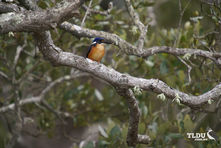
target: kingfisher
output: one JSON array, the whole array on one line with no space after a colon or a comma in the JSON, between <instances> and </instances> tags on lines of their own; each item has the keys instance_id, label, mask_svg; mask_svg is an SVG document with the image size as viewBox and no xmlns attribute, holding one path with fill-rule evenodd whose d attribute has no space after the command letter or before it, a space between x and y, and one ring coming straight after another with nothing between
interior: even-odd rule
<instances>
[{"instance_id":1,"label":"kingfisher","mask_svg":"<svg viewBox=\"0 0 221 148\"><path fill-rule=\"evenodd\" d=\"M94 61L100 62L103 57L105 53L105 49L103 44L101 43L112 44L109 42L104 40L104 38L102 38L96 37L93 41L89 48L88 52L86 56L86 58L88 58Z\"/></svg>"}]
</instances>

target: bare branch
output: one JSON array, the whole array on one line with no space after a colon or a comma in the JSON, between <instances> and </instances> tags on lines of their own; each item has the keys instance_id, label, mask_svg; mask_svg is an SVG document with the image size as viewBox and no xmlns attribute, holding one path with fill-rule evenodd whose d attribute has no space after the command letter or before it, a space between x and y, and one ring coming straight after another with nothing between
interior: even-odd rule
<instances>
[{"instance_id":1,"label":"bare branch","mask_svg":"<svg viewBox=\"0 0 221 148\"><path fill-rule=\"evenodd\" d=\"M130 16L134 23L139 29L141 32L143 30L144 26L142 22L140 21L139 16L135 11L130 1L131 0L125 0L125 1L127 8L128 11Z\"/></svg>"},{"instance_id":2,"label":"bare branch","mask_svg":"<svg viewBox=\"0 0 221 148\"><path fill-rule=\"evenodd\" d=\"M35 97L30 97L26 99L20 100L19 102L19 106L21 106L25 104L36 102L39 102L41 99L41 97L39 96ZM9 110L13 110L15 107L15 103L12 103L12 104L5 106L4 106L0 108L0 112L5 112Z\"/></svg>"},{"instance_id":3,"label":"bare branch","mask_svg":"<svg viewBox=\"0 0 221 148\"><path fill-rule=\"evenodd\" d=\"M215 62L220 69L221 67L221 53L215 52L211 52L199 49L183 48L176 48L165 46L156 46L148 48L146 48L139 52L137 51L137 47L136 47L132 45L126 41L122 39L118 36L114 34L108 33L103 31L99 31L85 28L66 22L65 22L60 25L60 28L65 30L71 33L76 36L85 37L93 37L95 36L105 38L106 40L111 42L117 46L119 46L122 51L130 55L136 55L134 56L144 57L144 58L155 54L162 53L166 53L171 54L175 56L179 56L184 55L188 53L191 55L192 55L208 58Z\"/></svg>"},{"instance_id":4,"label":"bare branch","mask_svg":"<svg viewBox=\"0 0 221 148\"><path fill-rule=\"evenodd\" d=\"M111 3L109 3L109 7L106 11L102 11L93 9L90 8L85 5L82 5L82 8L85 10L89 10L90 13L104 15L105 16L109 15L109 14L113 7L113 4Z\"/></svg>"},{"instance_id":5,"label":"bare branch","mask_svg":"<svg viewBox=\"0 0 221 148\"><path fill-rule=\"evenodd\" d=\"M126 6L131 18L136 26L139 28L140 32L140 36L138 40L138 46L137 44L138 50L138 51L142 51L143 50L144 42L145 40L148 27L148 25L146 26L140 21L139 16L135 11L130 1L131 0L125 0Z\"/></svg>"},{"instance_id":6,"label":"bare branch","mask_svg":"<svg viewBox=\"0 0 221 148\"><path fill-rule=\"evenodd\" d=\"M18 6L15 4L10 4L2 2L0 2L0 14L3 13L12 12L16 11L15 12L23 11L24 9L23 8Z\"/></svg>"},{"instance_id":7,"label":"bare branch","mask_svg":"<svg viewBox=\"0 0 221 148\"><path fill-rule=\"evenodd\" d=\"M26 8L26 9L31 10L37 10L38 8L37 4L35 3L38 1L34 0L18 0L20 4Z\"/></svg>"},{"instance_id":8,"label":"bare branch","mask_svg":"<svg viewBox=\"0 0 221 148\"><path fill-rule=\"evenodd\" d=\"M0 76L9 81L9 78L8 77L4 72L0 71Z\"/></svg>"},{"instance_id":9,"label":"bare branch","mask_svg":"<svg viewBox=\"0 0 221 148\"><path fill-rule=\"evenodd\" d=\"M60 115L61 114L57 111L52 108L54 107L52 107L44 100L42 100L41 103L45 108L51 112L60 120L61 120L64 124L65 122Z\"/></svg>"},{"instance_id":10,"label":"bare branch","mask_svg":"<svg viewBox=\"0 0 221 148\"><path fill-rule=\"evenodd\" d=\"M55 7L45 10L27 11L23 11L19 13L17 12L13 12L7 13L0 15L0 33L5 33L18 31L37 32L39 31L51 29L55 27L62 22L72 17L75 13L73 10L77 9L84 1L85 0L68 0L58 3Z\"/></svg>"},{"instance_id":11,"label":"bare branch","mask_svg":"<svg viewBox=\"0 0 221 148\"><path fill-rule=\"evenodd\" d=\"M84 25L84 23L89 12L89 10L92 4L93 0L90 0L90 2L88 8L85 13L84 17L81 23L81 27L85 26Z\"/></svg>"},{"instance_id":12,"label":"bare branch","mask_svg":"<svg viewBox=\"0 0 221 148\"><path fill-rule=\"evenodd\" d=\"M19 102L21 98L19 94L19 87L15 84L17 84L16 79L16 68L18 61L20 57L20 55L22 51L26 45L26 39L25 42L23 46L18 46L16 52L14 59L13 65L11 71L12 69L12 84L13 86L16 99L15 100L15 114L16 112L18 119L18 123L19 121L22 126L23 119L21 113L21 109L19 103Z\"/></svg>"},{"instance_id":13,"label":"bare branch","mask_svg":"<svg viewBox=\"0 0 221 148\"><path fill-rule=\"evenodd\" d=\"M178 27L178 32L175 39L174 43L174 47L176 47L178 38L179 38L181 31L180 32L181 28L181 27L183 16L191 1L192 0L189 0L185 7L182 9L182 5L181 0L179 0L179 5L180 17Z\"/></svg>"},{"instance_id":14,"label":"bare branch","mask_svg":"<svg viewBox=\"0 0 221 148\"><path fill-rule=\"evenodd\" d=\"M182 59L183 58L177 57L183 64L185 64L188 69L188 75L187 73L188 77L188 84L187 84L188 86L191 82L191 74L190 74L192 69L193 68Z\"/></svg>"},{"instance_id":15,"label":"bare branch","mask_svg":"<svg viewBox=\"0 0 221 148\"><path fill-rule=\"evenodd\" d=\"M30 73L37 67L40 62L40 60L38 60L33 66L20 77L17 81L17 83L20 83L20 85L22 81L29 76Z\"/></svg>"},{"instance_id":16,"label":"bare branch","mask_svg":"<svg viewBox=\"0 0 221 148\"><path fill-rule=\"evenodd\" d=\"M20 13L10 12L12 13L2 14L0 17L0 33L6 33L10 31L36 31L54 28L50 25L56 24L64 20L61 18L64 16L72 17L68 13L72 7L76 8L84 0L79 0L75 3L68 2L66 3L59 3L60 7L55 7L51 9L42 11L34 11L30 13L29 11ZM61 28L72 33L77 36L86 37L93 37L95 36L102 37L120 47L120 49L127 54L142 57L146 57L154 54L161 53L167 53L178 56L183 54L189 53L193 55L205 57L210 59L213 61L221 68L221 53L215 53L202 50L198 49L182 48L173 48L165 46L159 47L153 47L140 50L137 50L137 47L132 45L114 34L94 30L86 29L76 25L73 25L67 22L66 22L59 26ZM17 24L15 28L12 22L16 21L18 25ZM71 4L68 6L64 4ZM57 13L61 11L63 13ZM29 13L26 16L25 13ZM49 14L51 16L48 18Z\"/></svg>"},{"instance_id":17,"label":"bare branch","mask_svg":"<svg viewBox=\"0 0 221 148\"><path fill-rule=\"evenodd\" d=\"M52 82L41 92L39 96L31 97L29 97L25 99L20 100L18 103L19 107L20 106L31 103L41 102L44 98L46 94L47 93L55 86L60 83L64 82L65 81L72 80L79 77L85 76L89 75L85 73L79 73L75 75L67 75L59 78ZM5 112L9 110L13 110L15 107L15 103L11 103L13 104L10 104L6 106L4 106L0 108L0 112Z\"/></svg>"},{"instance_id":18,"label":"bare branch","mask_svg":"<svg viewBox=\"0 0 221 148\"><path fill-rule=\"evenodd\" d=\"M136 146L136 144L140 143L144 143L146 144L150 142L150 138L146 138L150 136L142 135L138 135L138 127L139 123L140 113L139 109L138 104L134 95L132 91L133 90L128 89L116 88L116 92L117 91L119 95L123 96L127 100L129 111L129 124L127 136L127 142L128 146Z\"/></svg>"},{"instance_id":19,"label":"bare branch","mask_svg":"<svg viewBox=\"0 0 221 148\"><path fill-rule=\"evenodd\" d=\"M182 5L181 0L179 0L179 5L180 17L178 27L178 32L175 39L173 46L175 48L177 46L177 42L179 37L181 33L181 27L183 16L185 12L191 1L192 0L189 0L185 7L182 9ZM188 81L187 85L189 85L191 82L191 77L190 72L191 74L192 67L188 64L181 58L178 56L177 57L188 69L187 73L188 77Z\"/></svg>"},{"instance_id":20,"label":"bare branch","mask_svg":"<svg viewBox=\"0 0 221 148\"><path fill-rule=\"evenodd\" d=\"M15 69L19 59L20 55L22 51L26 45L26 43L22 46L18 46L16 52L14 59L13 65L13 69L12 67L13 71Z\"/></svg>"},{"instance_id":21,"label":"bare branch","mask_svg":"<svg viewBox=\"0 0 221 148\"><path fill-rule=\"evenodd\" d=\"M214 100L218 98L221 94L221 83L216 86L211 90L199 96L193 96L179 91L168 86L168 85L161 81L157 79L148 79L138 78L128 75L120 73L111 68L109 68L104 65L76 55L68 52L56 52L54 48L51 45L53 42L49 36L45 37L44 34L41 33L36 36L36 41L37 39L39 48L44 55L48 59L53 63L59 65L68 66L76 68L82 71L84 71L94 75L94 76L102 79L108 82L114 86L115 87L119 86L120 87L129 88L137 86L144 90L149 90L159 94L163 93L163 94L169 98L173 99L178 97L179 95L180 102L186 105L194 107L194 106L198 106L202 104L207 102L210 99Z\"/></svg>"}]
</instances>

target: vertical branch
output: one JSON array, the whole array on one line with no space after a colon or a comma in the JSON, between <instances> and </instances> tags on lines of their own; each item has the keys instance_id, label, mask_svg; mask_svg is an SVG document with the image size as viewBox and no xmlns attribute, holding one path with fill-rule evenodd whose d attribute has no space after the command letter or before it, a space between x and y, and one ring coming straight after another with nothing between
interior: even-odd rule
<instances>
[{"instance_id":1,"label":"vertical branch","mask_svg":"<svg viewBox=\"0 0 221 148\"><path fill-rule=\"evenodd\" d=\"M178 32L175 39L173 46L173 48L176 48L178 39L180 35L181 26L184 13L189 5L191 1L192 0L189 0L185 7L182 9L182 5L181 0L179 0L179 5L180 17L178 27ZM181 58L177 56L177 57L188 69L187 73L188 77L188 81L187 85L188 85L190 84L192 80L191 79L191 75L190 75L192 68L186 61Z\"/></svg>"},{"instance_id":2,"label":"vertical branch","mask_svg":"<svg viewBox=\"0 0 221 148\"><path fill-rule=\"evenodd\" d=\"M129 124L127 136L127 142L128 146L136 146L137 143L149 144L150 140L149 136L145 135L138 135L138 127L140 115L140 112L137 101L132 91L133 90L122 88L116 88L116 92L117 91L119 95L123 96L127 100L129 111Z\"/></svg>"},{"instance_id":3,"label":"vertical branch","mask_svg":"<svg viewBox=\"0 0 221 148\"><path fill-rule=\"evenodd\" d=\"M15 98L16 96L15 103L15 111L17 115L19 122L22 123L21 110L20 106L19 105L20 97L19 93L19 89L16 78L16 68L18 61L20 57L20 55L22 51L26 45L26 39L25 42L23 46L18 46L16 52L14 59L14 60L12 68L12 74L13 72L12 79L12 84L14 88L15 92Z\"/></svg>"},{"instance_id":4,"label":"vertical branch","mask_svg":"<svg viewBox=\"0 0 221 148\"><path fill-rule=\"evenodd\" d=\"M93 0L90 0L90 2L85 14L83 19L81 23L81 27L85 26L84 25L84 23L89 12L92 4Z\"/></svg>"},{"instance_id":5,"label":"vertical branch","mask_svg":"<svg viewBox=\"0 0 221 148\"><path fill-rule=\"evenodd\" d=\"M180 33L182 22L183 16L185 12L191 1L191 0L188 1L188 2L182 10L182 5L181 0L179 0L179 5L180 17L178 25L178 33L175 39L174 44L173 46L176 47L177 45L177 41L180 35Z\"/></svg>"},{"instance_id":6,"label":"vertical branch","mask_svg":"<svg viewBox=\"0 0 221 148\"><path fill-rule=\"evenodd\" d=\"M138 47L138 52L141 51L142 51L144 45L145 37L146 39L146 34L148 29L148 25L146 26L140 21L139 16L135 11L130 1L131 0L125 0L126 6L130 16L134 23L139 29L140 33L140 38L139 36L138 42L137 49Z\"/></svg>"},{"instance_id":7,"label":"vertical branch","mask_svg":"<svg viewBox=\"0 0 221 148\"><path fill-rule=\"evenodd\" d=\"M6 146L6 148L10 148L13 147L18 137L23 125L23 119L21 115L21 108L19 103L21 99L20 96L19 92L19 88L16 78L16 67L22 51L26 45L26 39L25 42L23 46L18 46L16 52L13 63L12 68L10 68L11 72L12 72L12 76L11 83L14 90L15 99L14 108L16 110L14 110L17 117L15 126L15 130L14 128L12 135L13 133L12 137L9 142Z\"/></svg>"}]
</instances>

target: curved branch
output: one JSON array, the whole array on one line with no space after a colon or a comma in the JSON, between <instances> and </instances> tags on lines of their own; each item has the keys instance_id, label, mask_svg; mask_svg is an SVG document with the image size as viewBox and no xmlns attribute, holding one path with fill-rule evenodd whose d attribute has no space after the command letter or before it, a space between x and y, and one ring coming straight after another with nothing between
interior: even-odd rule
<instances>
[{"instance_id":1,"label":"curved branch","mask_svg":"<svg viewBox=\"0 0 221 148\"><path fill-rule=\"evenodd\" d=\"M21 31L34 32L51 29L55 27L62 22L70 18L76 13L72 10L74 10L80 6L84 1L85 0L68 0L58 3L55 7L45 10L27 11L23 11L19 13L17 12L13 12L7 13L0 15L0 33L17 32Z\"/></svg>"},{"instance_id":2,"label":"curved branch","mask_svg":"<svg viewBox=\"0 0 221 148\"><path fill-rule=\"evenodd\" d=\"M107 32L94 30L81 27L77 25L74 25L68 22L65 22L60 25L60 28L71 33L72 34L76 36L85 37L100 37L104 38L108 41L112 42L114 45L119 46L122 51L130 55L136 55L134 56L144 57L144 58L155 54L162 53L166 53L171 54L177 56L181 56L187 54L208 58L215 62L220 69L221 67L221 53L215 52L211 52L199 49L183 48L176 48L165 46L156 46L148 48L144 48L144 49L138 51L136 46L134 46L126 41L122 39L118 36L114 34L108 33Z\"/></svg>"},{"instance_id":3,"label":"curved branch","mask_svg":"<svg viewBox=\"0 0 221 148\"><path fill-rule=\"evenodd\" d=\"M178 97L181 103L193 107L198 106L206 102L211 99L216 100L221 94L221 83L216 86L211 90L199 96L195 96L184 93L170 87L162 81L157 79L147 79L134 77L129 75L123 74L111 68L109 68L104 65L76 55L68 52L64 52L60 49L58 53L57 50L58 47L54 48L55 46L50 45L54 43L48 34L46 37L44 33L39 33L36 37L38 44L39 48L45 57L55 64L65 66L70 66L89 73L110 83L115 87L120 87L129 88L137 86L145 90L150 91L161 94L162 93L171 99L177 98Z\"/></svg>"},{"instance_id":4,"label":"curved branch","mask_svg":"<svg viewBox=\"0 0 221 148\"><path fill-rule=\"evenodd\" d=\"M144 42L146 38L147 28L148 30L148 25L146 26L140 21L139 16L135 11L130 1L131 0L124 0L127 7L127 9L131 18L136 26L139 28L140 32L140 36L138 40L138 44L137 46L139 53L141 50L141 53L144 45Z\"/></svg>"},{"instance_id":5,"label":"curved branch","mask_svg":"<svg viewBox=\"0 0 221 148\"><path fill-rule=\"evenodd\" d=\"M129 124L127 138L127 142L128 146L136 146L137 143L149 144L150 140L149 136L145 135L138 135L138 129L140 114L140 112L137 101L132 91L133 90L128 89L116 88L116 92L117 91L119 95L124 96L128 103L129 113Z\"/></svg>"},{"instance_id":6,"label":"curved branch","mask_svg":"<svg viewBox=\"0 0 221 148\"><path fill-rule=\"evenodd\" d=\"M171 88L161 81L156 79L145 79L133 77L128 75L122 74L101 64L94 62L86 60L82 57L66 52L62 52L62 50L54 45L49 33L45 32L46 33L39 33L37 38L39 46L43 53L45 57L49 59L53 64L57 64L69 66L77 68L84 71L88 72L109 82L114 85L119 86L125 85L127 88L137 86L145 90L151 90L157 93L163 93L170 98L176 98L178 94L182 98L181 102L190 106L193 105L199 105L206 102L210 99L214 99L220 96L221 92L220 90L221 84L217 85L214 89L200 96L192 96L187 94ZM158 53L168 53L176 55L183 55L187 53L204 57L208 58L212 60L220 66L221 60L220 61L221 53L214 53L198 49L180 48L174 48L165 46L159 47L158 46L145 49L138 53L137 48L119 37L117 35L99 31L82 28L82 27L65 22L60 27L64 29L70 31L74 34L90 37L99 36L111 41L116 45L120 47L120 49L129 54L135 55L143 57L149 56ZM71 8L76 8L84 0L76 0L72 2L67 1L60 3L55 7L46 11L46 10L42 12L38 11L33 11L23 19L33 20L32 15L39 13L43 15L48 12L46 16L42 16L43 20L47 18L49 21L44 22L41 27L44 29L45 25L52 20L57 20L58 22L63 20L61 17L66 15L69 16L71 15L66 14L72 12ZM21 17L25 13L10 13L8 14L2 14L4 15L8 15L12 18L16 18L15 16ZM17 22L18 24L15 28L23 30L27 30L21 25L25 22ZM2 30L2 25L0 22L0 32L5 30ZM51 15L51 19L46 17L49 17L52 12L56 13ZM5 22L7 23L11 22L11 19L9 19ZM6 32L11 30L6 27ZM3 24L6 23L2 20L0 20ZM35 27L39 28L39 24ZM39 16L36 19L38 22ZM57 16L58 14L58 18L53 18ZM14 25L13 23L8 26ZM63 13L61 10L65 10ZM58 13L60 10L62 13ZM31 28L28 25L27 28Z\"/></svg>"},{"instance_id":7,"label":"curved branch","mask_svg":"<svg viewBox=\"0 0 221 148\"><path fill-rule=\"evenodd\" d=\"M80 74L72 75L67 75L59 78L50 83L45 89L43 89L39 96L29 97L25 99L20 100L18 103L19 107L20 106L31 103L35 103L39 102L43 100L46 94L47 93L55 86L60 83L64 82L65 81L72 80L79 77L83 76L87 76L89 74L83 73L78 73ZM0 112L5 112L9 110L13 110L15 107L15 103L11 103L13 104L10 104L6 106L4 106L0 108Z\"/></svg>"},{"instance_id":8,"label":"curved branch","mask_svg":"<svg viewBox=\"0 0 221 148\"><path fill-rule=\"evenodd\" d=\"M123 96L127 100L129 111L129 125L128 129L127 140L128 146L136 146L138 137L138 127L140 115L140 113L139 109L138 104L134 95L132 91L133 90L127 89L116 88L117 91L119 95Z\"/></svg>"},{"instance_id":9,"label":"curved branch","mask_svg":"<svg viewBox=\"0 0 221 148\"><path fill-rule=\"evenodd\" d=\"M6 33L16 31L26 31L31 32L29 31L37 32L46 30L54 28L58 24L66 20L74 15L73 9L77 8L80 4L84 2L84 0L67 0L56 5L56 7L46 10L27 11L23 11L19 13L15 12L12 12L0 15L0 33ZM89 29L84 28L67 22L65 22L60 25L60 28L65 30L71 33L76 36L85 37L102 37L111 42L117 46L119 46L121 50L127 54L142 57L144 58L154 54L161 53L167 53L172 54L177 56L184 55L188 53L193 55L205 57L210 59L216 63L219 68L221 68L221 53L215 52L211 52L199 49L183 48L176 48L165 46L158 46L147 48L143 48L141 49L129 43L121 38L115 34L108 33L106 32Z\"/></svg>"}]
</instances>

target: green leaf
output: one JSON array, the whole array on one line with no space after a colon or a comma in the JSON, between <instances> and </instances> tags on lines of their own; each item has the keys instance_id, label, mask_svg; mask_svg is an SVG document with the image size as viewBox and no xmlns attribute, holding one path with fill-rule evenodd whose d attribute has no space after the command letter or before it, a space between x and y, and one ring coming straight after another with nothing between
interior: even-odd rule
<instances>
[{"instance_id":1,"label":"green leaf","mask_svg":"<svg viewBox=\"0 0 221 148\"><path fill-rule=\"evenodd\" d=\"M94 148L94 146L92 142L91 141L87 143L88 144L83 147L84 148Z\"/></svg>"},{"instance_id":2,"label":"green leaf","mask_svg":"<svg viewBox=\"0 0 221 148\"><path fill-rule=\"evenodd\" d=\"M170 133L166 136L168 136L172 138L184 138L182 137L184 136L179 133Z\"/></svg>"},{"instance_id":3,"label":"green leaf","mask_svg":"<svg viewBox=\"0 0 221 148\"><path fill-rule=\"evenodd\" d=\"M183 122L184 122L184 127L186 131L192 131L193 127L194 129L194 124L191 119L189 115L187 115L189 114L185 115Z\"/></svg>"},{"instance_id":4,"label":"green leaf","mask_svg":"<svg viewBox=\"0 0 221 148\"><path fill-rule=\"evenodd\" d=\"M110 136L113 138L120 138L121 136L121 131L118 125L116 125L111 129L110 134Z\"/></svg>"},{"instance_id":5,"label":"green leaf","mask_svg":"<svg viewBox=\"0 0 221 148\"><path fill-rule=\"evenodd\" d=\"M110 145L110 143L106 141L102 140L99 140L97 144L98 146L96 147L101 148L107 148L108 145Z\"/></svg>"},{"instance_id":6,"label":"green leaf","mask_svg":"<svg viewBox=\"0 0 221 148\"><path fill-rule=\"evenodd\" d=\"M163 61L160 66L160 73L162 74L166 74L168 71L168 69L165 61Z\"/></svg>"},{"instance_id":7,"label":"green leaf","mask_svg":"<svg viewBox=\"0 0 221 148\"><path fill-rule=\"evenodd\" d=\"M185 74L183 70L179 70L178 73L178 77L181 82L184 82L185 78Z\"/></svg>"}]
</instances>

